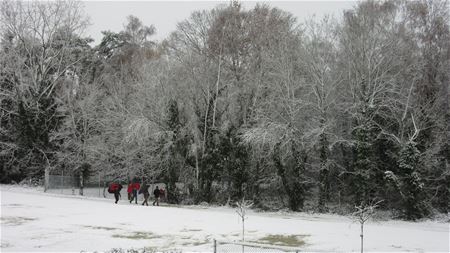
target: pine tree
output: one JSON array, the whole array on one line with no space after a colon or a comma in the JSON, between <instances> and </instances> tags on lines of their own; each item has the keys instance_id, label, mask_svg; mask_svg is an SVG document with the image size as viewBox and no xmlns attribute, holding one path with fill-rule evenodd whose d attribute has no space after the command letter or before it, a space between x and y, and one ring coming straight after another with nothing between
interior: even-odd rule
<instances>
[{"instance_id":1,"label":"pine tree","mask_svg":"<svg viewBox=\"0 0 450 253\"><path fill-rule=\"evenodd\" d=\"M416 142L410 141L405 144L400 152L399 163L399 175L402 180L401 185L401 194L403 199L402 206L402 210L403 214L406 219L414 220L425 216L427 213L424 203L425 196L423 188L424 186L418 170L419 164L420 153L416 146Z\"/></svg>"},{"instance_id":2,"label":"pine tree","mask_svg":"<svg viewBox=\"0 0 450 253\"><path fill-rule=\"evenodd\" d=\"M187 148L187 138L182 133L182 126L177 100L171 99L168 104L166 124L167 130L171 133L169 138L166 141L169 143L166 155L169 157L166 168L163 178L167 186L167 197L169 203L177 203L180 201L177 189L176 184L179 180L179 175L180 167L184 166L184 159L186 158Z\"/></svg>"},{"instance_id":3,"label":"pine tree","mask_svg":"<svg viewBox=\"0 0 450 253\"><path fill-rule=\"evenodd\" d=\"M310 181L307 180L305 167L307 159L307 154L298 147L296 143L292 139L291 144L291 156L284 161L282 158L279 142L275 147L273 155L273 160L278 174L281 178L282 183L287 195L289 204L289 208L293 211L297 211L302 210L304 206L304 202L311 186Z\"/></svg>"},{"instance_id":4,"label":"pine tree","mask_svg":"<svg viewBox=\"0 0 450 253\"><path fill-rule=\"evenodd\" d=\"M373 147L376 140L376 133L377 129L371 120L373 108L366 108L361 114L362 116L359 124L354 128L353 135L355 145L354 152L355 154L353 168L354 171L350 177L351 183L350 189L354 194L353 199L355 204L358 204L365 200L374 198L374 193L376 186L373 181L377 170L377 165Z\"/></svg>"},{"instance_id":5,"label":"pine tree","mask_svg":"<svg viewBox=\"0 0 450 253\"><path fill-rule=\"evenodd\" d=\"M420 161L420 153L415 142L410 140L402 145L400 152L399 150L398 166L397 173L390 171L386 171L385 175L389 182L391 182L394 186L401 198L401 202L397 207L400 212L402 217L409 220L413 220L421 218L428 214L428 209L426 208L425 199L426 195L424 189L424 184L419 171Z\"/></svg>"}]
</instances>

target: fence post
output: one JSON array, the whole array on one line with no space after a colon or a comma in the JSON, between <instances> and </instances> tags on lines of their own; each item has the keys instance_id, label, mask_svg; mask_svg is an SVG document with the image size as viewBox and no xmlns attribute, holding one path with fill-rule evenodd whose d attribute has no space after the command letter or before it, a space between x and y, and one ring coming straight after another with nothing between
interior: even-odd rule
<instances>
[{"instance_id":1,"label":"fence post","mask_svg":"<svg viewBox=\"0 0 450 253\"><path fill-rule=\"evenodd\" d=\"M61 182L61 194L63 194L64 186L64 170L62 171Z\"/></svg>"},{"instance_id":2,"label":"fence post","mask_svg":"<svg viewBox=\"0 0 450 253\"><path fill-rule=\"evenodd\" d=\"M100 183L101 179L100 172L98 175L98 184L99 198L101 197L101 181Z\"/></svg>"},{"instance_id":3,"label":"fence post","mask_svg":"<svg viewBox=\"0 0 450 253\"><path fill-rule=\"evenodd\" d=\"M84 185L83 178L83 174L81 171L80 174L79 178L80 184L79 195L83 196L83 191Z\"/></svg>"},{"instance_id":4,"label":"fence post","mask_svg":"<svg viewBox=\"0 0 450 253\"><path fill-rule=\"evenodd\" d=\"M76 179L76 178L75 176L71 176L70 179L72 191L72 195L75 195Z\"/></svg>"},{"instance_id":5,"label":"fence post","mask_svg":"<svg viewBox=\"0 0 450 253\"><path fill-rule=\"evenodd\" d=\"M217 253L217 246L216 239L213 240L213 245L214 249L213 252L216 253Z\"/></svg>"},{"instance_id":6,"label":"fence post","mask_svg":"<svg viewBox=\"0 0 450 253\"><path fill-rule=\"evenodd\" d=\"M49 168L50 167L46 166L44 174L44 192L46 192L48 190L49 186Z\"/></svg>"}]
</instances>

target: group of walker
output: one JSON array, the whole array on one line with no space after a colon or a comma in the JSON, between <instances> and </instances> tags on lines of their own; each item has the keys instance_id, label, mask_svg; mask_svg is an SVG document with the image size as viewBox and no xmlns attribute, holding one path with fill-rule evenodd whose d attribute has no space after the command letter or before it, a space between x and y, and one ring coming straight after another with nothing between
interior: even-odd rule
<instances>
[{"instance_id":1,"label":"group of walker","mask_svg":"<svg viewBox=\"0 0 450 253\"><path fill-rule=\"evenodd\" d=\"M145 183L141 186L139 182L129 182L127 190L128 195L128 199L131 205L133 199L137 205L138 203L138 194L143 194L144 198L142 205L148 205L148 200L150 195L149 190L149 186ZM108 192L114 195L115 199L115 203L117 204L121 196L120 192L123 187L120 183L113 182L109 185ZM157 186L153 192L155 199L152 205L159 205L160 198L165 198L165 190Z\"/></svg>"}]
</instances>

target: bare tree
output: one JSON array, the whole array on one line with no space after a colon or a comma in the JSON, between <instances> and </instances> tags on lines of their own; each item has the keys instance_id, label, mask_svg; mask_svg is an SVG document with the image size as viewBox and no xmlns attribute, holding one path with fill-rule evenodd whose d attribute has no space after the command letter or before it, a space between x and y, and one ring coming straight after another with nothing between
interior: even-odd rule
<instances>
[{"instance_id":1,"label":"bare tree","mask_svg":"<svg viewBox=\"0 0 450 253\"><path fill-rule=\"evenodd\" d=\"M353 214L354 219L360 223L360 231L361 249L360 247L361 253L363 253L364 246L363 241L364 243L364 225L374 214L375 210L379 205L382 201L375 202L371 201L373 202L365 203L361 203L360 205L356 206L356 210Z\"/></svg>"},{"instance_id":2,"label":"bare tree","mask_svg":"<svg viewBox=\"0 0 450 253\"><path fill-rule=\"evenodd\" d=\"M242 226L242 242L245 242L245 221L248 217L247 216L247 210L253 206L253 202L248 200L245 200L245 198L241 198L243 199L237 202L236 203L236 212L239 216L241 218ZM244 250L244 245L243 247L243 252Z\"/></svg>"},{"instance_id":3,"label":"bare tree","mask_svg":"<svg viewBox=\"0 0 450 253\"><path fill-rule=\"evenodd\" d=\"M340 114L339 110L342 105L342 95L339 90L342 86L343 78L337 67L338 43L336 20L330 17L326 17L319 22L313 21L307 22L302 44L300 50L301 57L300 62L301 69L305 72L307 95L305 99L306 107L310 115L309 122L305 136L309 138L317 150L319 178L318 184L319 186L318 207L319 211L325 211L325 205L330 197L330 175L335 163L330 155L331 149L335 143L342 139L338 132L336 118Z\"/></svg>"}]
</instances>

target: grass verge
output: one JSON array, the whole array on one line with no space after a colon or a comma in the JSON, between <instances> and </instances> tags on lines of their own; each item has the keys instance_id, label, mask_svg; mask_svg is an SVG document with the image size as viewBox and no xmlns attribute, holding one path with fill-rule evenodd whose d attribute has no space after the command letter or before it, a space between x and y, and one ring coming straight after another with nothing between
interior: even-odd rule
<instances>
[{"instance_id":1,"label":"grass verge","mask_svg":"<svg viewBox=\"0 0 450 253\"><path fill-rule=\"evenodd\" d=\"M255 243L268 244L281 246L296 247L300 247L304 245L305 245L304 237L310 236L308 235L279 235L270 234L256 241L254 241Z\"/></svg>"},{"instance_id":2,"label":"grass verge","mask_svg":"<svg viewBox=\"0 0 450 253\"><path fill-rule=\"evenodd\" d=\"M130 234L124 235L120 234L116 234L112 235L112 237L117 238L134 239L132 240L151 239L162 238L162 236L161 235L157 235L153 233L149 232L137 231Z\"/></svg>"}]
</instances>

